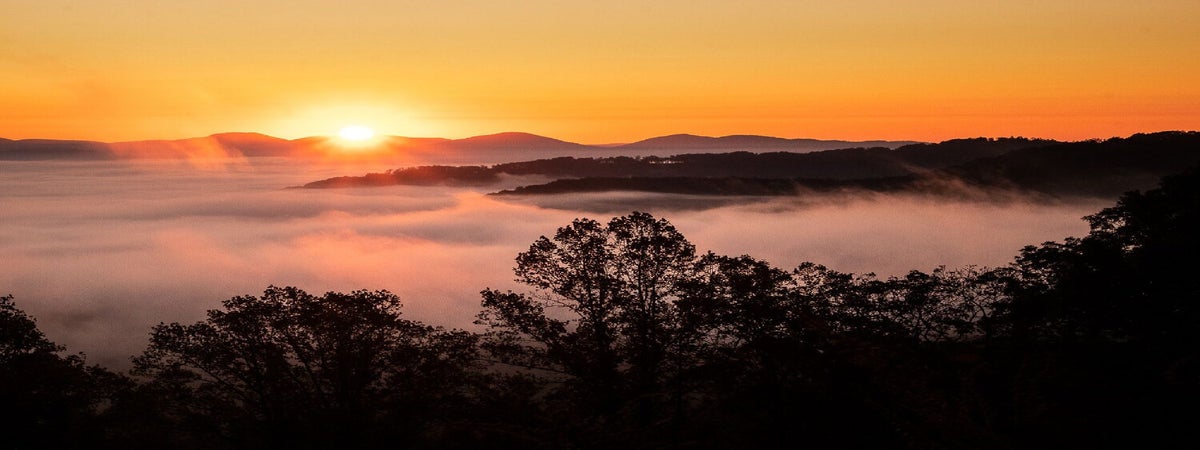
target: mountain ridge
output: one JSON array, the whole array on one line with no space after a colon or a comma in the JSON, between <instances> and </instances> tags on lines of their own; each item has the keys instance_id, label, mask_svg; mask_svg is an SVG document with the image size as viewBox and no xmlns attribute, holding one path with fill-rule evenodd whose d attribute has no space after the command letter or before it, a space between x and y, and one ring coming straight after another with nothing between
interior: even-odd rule
<instances>
[{"instance_id":1,"label":"mountain ridge","mask_svg":"<svg viewBox=\"0 0 1200 450\"><path fill-rule=\"evenodd\" d=\"M881 148L853 148L803 153L775 152L745 152L683 154L666 157L553 158L482 166L418 166L359 176L345 176L310 182L302 188L336 188L390 185L486 185L496 183L503 176L531 176L549 178L554 181L500 191L496 195L536 195L620 191L726 196L760 196L793 195L805 191L828 191L922 192L943 195L964 195L982 192L1020 192L1037 195L1106 197L1149 186L1163 176L1200 163L1200 132L1159 132L1101 141L1064 142L1019 138L979 138L950 140L934 144L916 144L892 150Z\"/></svg>"},{"instance_id":2,"label":"mountain ridge","mask_svg":"<svg viewBox=\"0 0 1200 450\"><path fill-rule=\"evenodd\" d=\"M565 178L538 185L523 186L494 193L506 196L528 196L598 192L627 191L718 196L772 196L795 195L806 192L864 191L873 192L908 192L963 196L993 195L1006 192L1019 193L1025 196L1072 197L1113 197L1128 191L1152 188L1162 177L1200 166L1200 131L1143 133L1100 141L1062 142L1039 140L954 140L936 144L923 144L914 150L937 150L987 142L999 153L988 157L989 150L973 152L981 157L955 163L953 158L938 159L940 166L930 166L904 174L885 174L865 177L814 177L806 172L793 177L746 177L733 173L704 178L691 175L650 177L642 176L613 177L609 176Z\"/></svg>"},{"instance_id":3,"label":"mountain ridge","mask_svg":"<svg viewBox=\"0 0 1200 450\"><path fill-rule=\"evenodd\" d=\"M109 142L81 140L33 139L15 139L0 138L0 160L71 160L156 159L214 157L290 157L307 158L344 155L346 146L333 137L319 136L286 139L255 132L224 132L201 137ZM715 138L695 135L673 135L651 138L629 144L587 145L525 132L503 132L456 139L429 137L382 136L373 143L355 145L357 155L379 155L430 154L437 152L479 153L520 150L535 151L631 151L683 149L688 150L775 150L816 151L867 145L894 148L915 143L911 141L847 141L785 138L751 135L734 135ZM696 146L690 148L680 142L679 136L692 136Z\"/></svg>"}]
</instances>

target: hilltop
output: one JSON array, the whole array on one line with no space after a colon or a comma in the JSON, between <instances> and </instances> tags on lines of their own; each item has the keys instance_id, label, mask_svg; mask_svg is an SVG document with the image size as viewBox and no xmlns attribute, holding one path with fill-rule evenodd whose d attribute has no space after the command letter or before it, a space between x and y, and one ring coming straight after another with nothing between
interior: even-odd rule
<instances>
[{"instance_id":1,"label":"hilltop","mask_svg":"<svg viewBox=\"0 0 1200 450\"><path fill-rule=\"evenodd\" d=\"M562 157L484 166L418 166L359 176L345 176L307 183L305 189L406 184L421 185L486 185L498 181L501 175L534 175L556 179L544 184L519 187L495 193L507 196L619 191L728 196L796 195L801 192L861 190L879 192L915 191L962 195L967 190L1004 190L1054 196L1110 196L1150 186L1160 177L1200 164L1200 132L1159 132L1098 141L1066 142L1020 138L986 138L958 139L932 144L912 144L895 148L852 148L804 153L766 152L693 153L670 156L587 158Z\"/></svg>"},{"instance_id":2,"label":"hilltop","mask_svg":"<svg viewBox=\"0 0 1200 450\"><path fill-rule=\"evenodd\" d=\"M107 142L72 140L30 139L18 140L0 139L0 160L107 160L132 159L239 158L276 157L291 158L371 158L402 157L419 160L457 159L469 161L472 157L517 161L535 154L607 155L620 154L637 156L666 151L734 151L739 150L756 151L781 150L804 152L861 146L894 148L912 143L907 141L874 141L862 142L789 139L760 136L729 136L717 138L687 135L680 135L652 138L630 144L604 145L588 145L522 132L507 132L456 139L424 137L383 136L371 143L349 145L331 137L316 136L289 140L253 132L233 132L186 139Z\"/></svg>"}]
</instances>

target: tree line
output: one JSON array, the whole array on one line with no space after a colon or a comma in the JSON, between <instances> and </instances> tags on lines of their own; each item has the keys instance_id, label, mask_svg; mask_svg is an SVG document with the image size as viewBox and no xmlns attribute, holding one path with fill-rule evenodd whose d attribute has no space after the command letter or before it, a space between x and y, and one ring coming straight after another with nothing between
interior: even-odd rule
<instances>
[{"instance_id":1,"label":"tree line","mask_svg":"<svg viewBox=\"0 0 1200 450\"><path fill-rule=\"evenodd\" d=\"M939 448L1182 447L1196 441L1200 392L1200 292L1197 232L1200 227L1200 171L1165 178L1157 189L1127 193L1113 206L1088 217L1088 235L1027 247L1005 268L941 268L894 277L844 273L810 262L787 271L752 257L701 253L667 220L636 212L604 222L581 218L536 241L516 257L515 275L529 292L483 289L477 331L447 329L404 318L399 297L386 291L311 294L294 287L268 287L264 293L227 299L201 322L160 324L151 330L149 344L127 375L92 366L46 339L11 296L0 298L0 426L0 448L762 448L782 445L851 448Z\"/></svg>"}]
</instances>

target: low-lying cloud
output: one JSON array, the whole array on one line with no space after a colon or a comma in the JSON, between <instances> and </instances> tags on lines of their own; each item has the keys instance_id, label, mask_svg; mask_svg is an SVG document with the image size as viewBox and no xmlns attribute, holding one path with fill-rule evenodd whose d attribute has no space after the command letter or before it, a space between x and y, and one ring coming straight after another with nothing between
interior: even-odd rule
<instances>
[{"instance_id":1,"label":"low-lying cloud","mask_svg":"<svg viewBox=\"0 0 1200 450\"><path fill-rule=\"evenodd\" d=\"M297 286L311 292L388 289L402 296L409 317L448 327L471 327L482 288L524 289L512 281L513 258L536 239L581 216L604 220L637 208L671 220L701 251L752 255L787 269L808 260L845 271L901 274L911 269L928 270L938 265L1004 265L1023 246L1087 232L1080 218L1110 203L1096 200L1060 204L1015 202L943 201L928 197L883 195L833 198L710 199L641 194L594 194L525 200L487 196L485 188L403 187L322 190L281 188L335 175L361 173L381 168L314 167L277 161L267 164L236 164L213 170L167 164L85 163L1 163L0 247L7 266L0 274L0 295L13 294L18 305L38 319L39 326L52 340L89 355L89 361L120 369L144 348L150 327L160 322L202 320L204 311L235 295L260 293L268 284Z\"/></svg>"}]
</instances>

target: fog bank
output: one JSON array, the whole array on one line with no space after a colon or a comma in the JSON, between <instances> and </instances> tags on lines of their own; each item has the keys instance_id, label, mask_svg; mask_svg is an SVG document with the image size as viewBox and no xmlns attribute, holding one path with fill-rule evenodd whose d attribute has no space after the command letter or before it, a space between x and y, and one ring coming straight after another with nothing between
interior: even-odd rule
<instances>
[{"instance_id":1,"label":"fog bank","mask_svg":"<svg viewBox=\"0 0 1200 450\"><path fill-rule=\"evenodd\" d=\"M35 317L46 335L72 352L87 352L89 361L120 369L143 348L150 327L160 322L201 320L204 311L235 295L258 294L269 284L298 286L311 292L387 289L400 295L410 318L453 327L469 327L478 308L478 292L485 287L524 290L512 281L513 258L541 235L548 235L579 216L603 221L636 208L668 219L702 251L752 255L787 269L809 260L845 271L896 274L939 266L1007 264L1022 246L1086 233L1086 224L1078 219L1112 202L1095 200L1060 204L1045 203L945 201L927 197L897 196L841 197L824 201L790 198L719 200L625 193L548 198L533 202L484 196L497 188L400 187L286 190L281 188L331 176L384 170L389 167L308 166L284 161L233 163L202 168L168 163L1 163L0 247L7 263L0 275L0 295L14 294L17 305Z\"/></svg>"}]
</instances>

